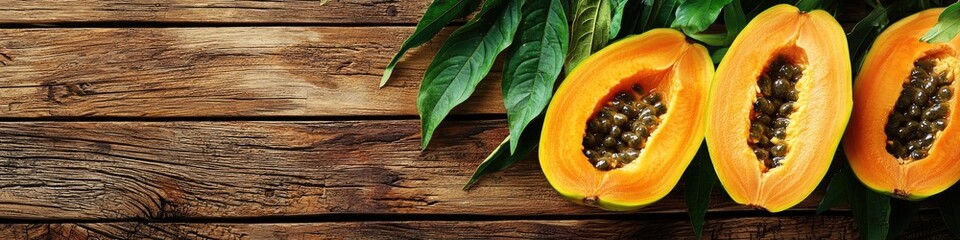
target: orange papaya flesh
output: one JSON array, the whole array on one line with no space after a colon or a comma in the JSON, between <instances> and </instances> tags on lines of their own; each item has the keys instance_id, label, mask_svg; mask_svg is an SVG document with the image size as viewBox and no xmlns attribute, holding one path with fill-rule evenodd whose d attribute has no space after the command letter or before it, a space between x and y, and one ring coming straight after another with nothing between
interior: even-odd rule
<instances>
[{"instance_id":1,"label":"orange papaya flesh","mask_svg":"<svg viewBox=\"0 0 960 240\"><path fill-rule=\"evenodd\" d=\"M540 140L539 157L542 169L547 179L558 193L573 202L618 211L633 210L650 204L662 198L675 186L683 172L692 159L703 139L707 94L714 71L708 52L703 46L688 42L683 34L673 29L654 29L642 34L623 39L590 56L581 63L566 77L548 107ZM608 138L608 143L604 145L602 140ZM610 130L615 126L621 130Z\"/></svg>"},{"instance_id":2,"label":"orange papaya flesh","mask_svg":"<svg viewBox=\"0 0 960 240\"><path fill-rule=\"evenodd\" d=\"M865 58L863 65L854 85L854 99L856 103L850 125L844 136L844 149L851 167L858 179L871 189L903 199L920 200L945 190L960 180L960 152L956 149L960 144L960 123L955 122L960 116L955 95L959 83L955 79L960 70L960 37L941 43L928 43L918 40L936 24L943 8L935 8L920 12L896 22L878 36Z\"/></svg>"},{"instance_id":3,"label":"orange papaya flesh","mask_svg":"<svg viewBox=\"0 0 960 240\"><path fill-rule=\"evenodd\" d=\"M752 20L737 37L719 65L710 94L710 100L705 134L712 162L723 187L734 201L772 212L784 211L802 201L817 187L829 168L852 110L851 73L846 37L839 23L827 12L820 10L805 12L786 4L767 9Z\"/></svg>"}]
</instances>

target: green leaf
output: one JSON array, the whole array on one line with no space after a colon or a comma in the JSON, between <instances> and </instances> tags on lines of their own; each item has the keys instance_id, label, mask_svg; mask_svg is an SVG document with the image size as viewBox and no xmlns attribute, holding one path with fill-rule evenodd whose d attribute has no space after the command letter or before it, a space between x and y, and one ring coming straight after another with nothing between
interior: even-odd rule
<instances>
[{"instance_id":1,"label":"green leaf","mask_svg":"<svg viewBox=\"0 0 960 240\"><path fill-rule=\"evenodd\" d=\"M721 48L717 49L711 53L711 58L714 64L717 65L718 65L725 55L729 48L727 47L723 47L725 48Z\"/></svg>"},{"instance_id":2,"label":"green leaf","mask_svg":"<svg viewBox=\"0 0 960 240\"><path fill-rule=\"evenodd\" d=\"M876 8L863 19L857 23L847 35L853 67L853 73L855 77L860 69L863 59L874 39L885 29L889 22L886 9L887 8L881 7Z\"/></svg>"},{"instance_id":3,"label":"green leaf","mask_svg":"<svg viewBox=\"0 0 960 240\"><path fill-rule=\"evenodd\" d=\"M387 82L400 59L409 49L419 46L427 42L442 30L442 28L455 19L464 17L476 9L480 2L477 0L435 0L428 8L413 33L401 46L399 50L386 67L379 86L382 88Z\"/></svg>"},{"instance_id":4,"label":"green leaf","mask_svg":"<svg viewBox=\"0 0 960 240\"><path fill-rule=\"evenodd\" d=\"M563 65L568 46L569 32L565 13L562 4L562 0L527 0L522 7L523 19L518 30L514 45L506 58L502 86L502 92L506 109L510 135L519 137L529 123L544 110L552 96L555 83L563 69ZM518 145L515 141L510 144L510 152L514 153Z\"/></svg>"},{"instance_id":5,"label":"green leaf","mask_svg":"<svg viewBox=\"0 0 960 240\"><path fill-rule=\"evenodd\" d=\"M791 1L785 0L756 0L751 3L747 3L746 5L751 7L747 9L744 9L747 13L747 19L751 19L758 15L763 11L768 9L776 5L786 3L794 3L796 0ZM751 11L746 11L748 9Z\"/></svg>"},{"instance_id":6,"label":"green leaf","mask_svg":"<svg viewBox=\"0 0 960 240\"><path fill-rule=\"evenodd\" d=\"M796 7L802 11L810 11L817 8L820 4L821 6L821 0L799 0L795 5Z\"/></svg>"},{"instance_id":7,"label":"green leaf","mask_svg":"<svg viewBox=\"0 0 960 240\"><path fill-rule=\"evenodd\" d=\"M888 234L889 229L890 207L890 200L889 196L878 193L871 190L867 189L865 195L867 207L866 219L868 228L866 235L868 239L884 239Z\"/></svg>"},{"instance_id":8,"label":"green leaf","mask_svg":"<svg viewBox=\"0 0 960 240\"><path fill-rule=\"evenodd\" d=\"M652 28L651 25L655 18L665 11L662 11L664 0L642 0L642 13L638 19L637 28L634 28L634 34L639 34L644 32ZM668 10L671 14L674 9L672 8Z\"/></svg>"},{"instance_id":9,"label":"green leaf","mask_svg":"<svg viewBox=\"0 0 960 240\"><path fill-rule=\"evenodd\" d=\"M960 201L960 184L954 184L952 187L937 195L939 199L938 205L942 217L946 226L956 237L960 238L960 204L956 204Z\"/></svg>"},{"instance_id":10,"label":"green leaf","mask_svg":"<svg viewBox=\"0 0 960 240\"><path fill-rule=\"evenodd\" d=\"M747 23L747 19L741 4L741 0L732 0L723 10L724 18L724 22L727 29L727 43L732 43L736 37L739 33L745 27Z\"/></svg>"},{"instance_id":11,"label":"green leaf","mask_svg":"<svg viewBox=\"0 0 960 240\"><path fill-rule=\"evenodd\" d=\"M838 150L838 158L833 160L842 164L838 173L828 186L827 195L846 195L853 215L861 235L861 239L877 239L882 240L886 238L890 229L891 202L889 196L874 191L868 188L859 181L850 169L846 158L842 155L842 150ZM831 206L830 202L834 200L826 200L831 196L826 196L818 209L818 213ZM839 191L846 193L836 193ZM831 190L835 185L835 189Z\"/></svg>"},{"instance_id":12,"label":"green leaf","mask_svg":"<svg viewBox=\"0 0 960 240\"><path fill-rule=\"evenodd\" d=\"M891 205L890 222L890 228L886 239L897 239L900 235L916 217L919 210L923 202L919 202L895 199L891 198L890 205Z\"/></svg>"},{"instance_id":13,"label":"green leaf","mask_svg":"<svg viewBox=\"0 0 960 240\"><path fill-rule=\"evenodd\" d=\"M518 142L517 147L517 151L512 154L508 151L508 146L512 141L510 135L479 165L471 178L465 185L463 189L466 190L484 175L502 170L508 167L517 161L525 158L537 148L544 116L540 115L531 123Z\"/></svg>"},{"instance_id":14,"label":"green leaf","mask_svg":"<svg viewBox=\"0 0 960 240\"><path fill-rule=\"evenodd\" d=\"M863 239L884 239L888 234L889 228L890 202L888 196L870 190L861 184L856 184L856 187L851 189L849 201L856 222L857 222L859 230Z\"/></svg>"},{"instance_id":15,"label":"green leaf","mask_svg":"<svg viewBox=\"0 0 960 240\"><path fill-rule=\"evenodd\" d=\"M603 48L609 39L611 11L608 0L578 0L574 9L575 13L572 28L571 47L566 66L566 72L569 73L584 59L593 53Z\"/></svg>"},{"instance_id":16,"label":"green leaf","mask_svg":"<svg viewBox=\"0 0 960 240\"><path fill-rule=\"evenodd\" d=\"M851 192L853 188L861 187L851 172L849 168L839 168L838 170L832 178L828 186L824 197L816 210L817 214L821 214L826 211L844 201L845 200L850 198L849 192ZM846 161L844 158L842 161Z\"/></svg>"},{"instance_id":17,"label":"green leaf","mask_svg":"<svg viewBox=\"0 0 960 240\"><path fill-rule=\"evenodd\" d=\"M723 46L730 44L726 42L727 40L727 33L717 33L713 34L701 33L694 33L692 34L687 34L687 36L703 43L710 46Z\"/></svg>"},{"instance_id":18,"label":"green leaf","mask_svg":"<svg viewBox=\"0 0 960 240\"><path fill-rule=\"evenodd\" d=\"M643 2L639 0L620 0L622 1L626 1L627 5L623 11L621 23L621 29L615 39L621 39L627 36L634 34L635 29L637 29L640 22L641 15L644 8Z\"/></svg>"},{"instance_id":19,"label":"green leaf","mask_svg":"<svg viewBox=\"0 0 960 240\"><path fill-rule=\"evenodd\" d=\"M732 1L730 0L686 0L676 9L676 18L671 25L672 28L681 28L685 34L691 34L700 33L716 21L722 8Z\"/></svg>"},{"instance_id":20,"label":"green leaf","mask_svg":"<svg viewBox=\"0 0 960 240\"><path fill-rule=\"evenodd\" d=\"M956 0L950 1L945 2L941 0L921 0L915 2L919 3L920 10L922 10L931 8L944 7L951 4L952 3L956 3ZM912 11L916 13L917 10Z\"/></svg>"},{"instance_id":21,"label":"green leaf","mask_svg":"<svg viewBox=\"0 0 960 240\"><path fill-rule=\"evenodd\" d=\"M643 3L645 7L641 17L642 24L640 24L641 28L635 29L635 33L641 33L656 28L669 27L676 17L674 13L675 13L680 2L680 0L644 0Z\"/></svg>"},{"instance_id":22,"label":"green leaf","mask_svg":"<svg viewBox=\"0 0 960 240\"><path fill-rule=\"evenodd\" d=\"M960 32L960 3L954 3L945 9L938 18L938 23L933 26L920 40L929 43L938 43L950 41Z\"/></svg>"},{"instance_id":23,"label":"green leaf","mask_svg":"<svg viewBox=\"0 0 960 240\"><path fill-rule=\"evenodd\" d=\"M698 237L702 236L703 227L705 223L705 216L709 206L710 196L714 186L718 180L711 162L706 144L702 143L692 162L686 170L683 177L684 181L684 196L688 209L688 213L695 232Z\"/></svg>"},{"instance_id":24,"label":"green leaf","mask_svg":"<svg viewBox=\"0 0 960 240\"><path fill-rule=\"evenodd\" d=\"M609 0L612 5L612 16L610 26L610 38L613 39L617 37L620 31L622 23L623 15L627 4L630 0Z\"/></svg>"},{"instance_id":25,"label":"green leaf","mask_svg":"<svg viewBox=\"0 0 960 240\"><path fill-rule=\"evenodd\" d=\"M418 109L422 123L422 148L425 149L429 142L435 129L452 109L467 99L473 92L478 84L489 72L497 55L511 44L520 20L520 1L508 0L504 4L502 0L487 0L481 10L475 18L453 33L444 43L427 69L418 94Z\"/></svg>"},{"instance_id":26,"label":"green leaf","mask_svg":"<svg viewBox=\"0 0 960 240\"><path fill-rule=\"evenodd\" d=\"M824 9L826 8L834 2L833 0L799 0L796 5L796 7L802 11L807 11L807 12L819 9Z\"/></svg>"}]
</instances>

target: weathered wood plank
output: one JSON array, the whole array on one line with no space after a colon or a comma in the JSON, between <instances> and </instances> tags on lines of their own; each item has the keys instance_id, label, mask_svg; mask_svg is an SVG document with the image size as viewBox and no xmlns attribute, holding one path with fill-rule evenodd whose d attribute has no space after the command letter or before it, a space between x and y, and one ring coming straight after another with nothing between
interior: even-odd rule
<instances>
[{"instance_id":1,"label":"weathered wood plank","mask_svg":"<svg viewBox=\"0 0 960 240\"><path fill-rule=\"evenodd\" d=\"M72 117L209 117L266 116L379 116L416 115L416 95L422 75L440 44L453 29L448 29L433 41L408 53L386 88L376 89L382 70L413 27L236 27L232 28L119 28L77 29L0 29L0 118ZM494 69L469 100L453 114L501 114L505 112L499 91L500 63Z\"/></svg>"},{"instance_id":2,"label":"weathered wood plank","mask_svg":"<svg viewBox=\"0 0 960 240\"><path fill-rule=\"evenodd\" d=\"M331 238L344 239L420 239L477 238L481 239L500 238L577 239L694 239L695 235L688 221L680 219L633 219L629 220L515 220L493 221L388 221L354 222L284 223L151 223L130 222L47 224L0 224L0 235L18 239L327 239ZM704 238L709 239L860 239L852 216L782 216L778 217L709 218L704 230ZM936 213L922 213L902 235L902 239L953 239Z\"/></svg>"},{"instance_id":3,"label":"weathered wood plank","mask_svg":"<svg viewBox=\"0 0 960 240\"><path fill-rule=\"evenodd\" d=\"M74 22L168 22L181 23L185 22L206 23L296 23L333 24L337 23L396 24L413 24L418 21L431 1L423 0L386 1L382 0L340 0L336 1L320 0L291 1L231 0L209 0L189 1L185 0L163 1L129 0L86 0L72 1L50 0L33 0L29 1L5 1L0 8L0 23L23 23L28 24Z\"/></svg>"},{"instance_id":4,"label":"weathered wood plank","mask_svg":"<svg viewBox=\"0 0 960 240\"><path fill-rule=\"evenodd\" d=\"M162 2L141 0L83 0L69 1L47 0L35 0L31 1L9 1L0 6L0 23L38 24L72 22L142 22L201 23L246 23L269 24L298 23L323 24L416 24L432 0L413 0L395 1L373 0L347 0L331 1L325 0L303 1L214 0L199 0L193 1L179 0ZM852 23L858 21L868 14L871 8L862 2L846 2L837 19L844 23ZM754 10L747 5L747 11Z\"/></svg>"},{"instance_id":5,"label":"weathered wood plank","mask_svg":"<svg viewBox=\"0 0 960 240\"><path fill-rule=\"evenodd\" d=\"M384 120L380 121L296 122L0 122L0 205L0 218L31 219L149 219L307 215L335 213L385 213L523 215L586 215L615 214L569 203L558 196L543 177L536 159L527 159L506 170L483 179L470 191L460 190L477 165L507 134L504 120L450 122L440 128L434 142L427 151L419 151L419 129L417 120ZM681 186L664 199L642 210L647 213L685 213ZM733 203L716 193L711 205L715 212L754 210ZM816 207L822 196L823 187L796 208L808 211Z\"/></svg>"},{"instance_id":6,"label":"weathered wood plank","mask_svg":"<svg viewBox=\"0 0 960 240\"><path fill-rule=\"evenodd\" d=\"M401 63L390 84L381 90L377 88L383 69L403 40L412 31L413 27L321 27L315 28L293 27L253 27L249 28L152 28L130 29L0 29L0 117L68 117L89 116L112 117L200 117L223 116L329 116L416 115L416 96L423 73L439 46L439 41L434 41L409 53ZM492 113L505 113L500 95L499 66L478 88L476 94L454 113L460 114ZM445 31L439 39L444 39L451 31Z\"/></svg>"}]
</instances>

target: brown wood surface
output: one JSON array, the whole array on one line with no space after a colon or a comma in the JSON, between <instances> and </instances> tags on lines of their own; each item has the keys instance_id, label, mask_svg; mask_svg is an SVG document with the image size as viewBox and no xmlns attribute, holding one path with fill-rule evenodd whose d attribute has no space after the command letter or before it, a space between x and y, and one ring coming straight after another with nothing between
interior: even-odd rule
<instances>
[{"instance_id":1,"label":"brown wood surface","mask_svg":"<svg viewBox=\"0 0 960 240\"><path fill-rule=\"evenodd\" d=\"M0 29L0 107L0 118L76 117L231 117L312 116L417 116L416 96L424 71L444 38L449 35L451 28L426 45L408 53L385 88L377 89L383 69L413 27L233 27L229 28L108 28ZM499 89L499 62L469 100L456 109L452 114L501 114L505 112Z\"/></svg>"},{"instance_id":2,"label":"brown wood surface","mask_svg":"<svg viewBox=\"0 0 960 240\"><path fill-rule=\"evenodd\" d=\"M693 238L680 185L664 199L637 212L613 213L576 205L560 198L544 179L535 155L481 181L469 191L460 190L481 160L507 135L499 89L500 62L470 99L452 112L458 116L442 125L428 150L421 151L415 98L424 71L442 41L454 28L447 28L437 39L407 53L387 87L377 90L381 72L432 0L196 0L151 1L139 0L37 0L0 2L0 239L313 239L336 238L621 238L632 239ZM710 239L857 239L857 227L845 205L820 217L813 214L826 188L822 184L809 198L785 213L771 214L737 205L714 190L705 236ZM937 211L925 208L904 235L904 239L952 239ZM848 31L867 7L859 2L839 20Z\"/></svg>"},{"instance_id":3,"label":"brown wood surface","mask_svg":"<svg viewBox=\"0 0 960 240\"><path fill-rule=\"evenodd\" d=\"M272 24L297 23L357 24L415 24L432 1L428 0L305 0L283 1L243 0L182 0L160 1L136 0L76 0L72 1L52 0L30 0L28 1L5 1L0 8L0 23L30 23L34 24L76 22L153 22L182 23L249 23Z\"/></svg>"},{"instance_id":4,"label":"brown wood surface","mask_svg":"<svg viewBox=\"0 0 960 240\"><path fill-rule=\"evenodd\" d=\"M378 25L399 24L412 25L417 23L432 0L308 0L286 1L238 0L183 0L161 1L137 0L75 0L71 1L51 0L32 0L30 1L9 1L0 6L0 23L29 24L50 24L96 22L155 22L171 24L184 23L236 23L282 25L287 24L365 24ZM846 23L852 23L860 20L869 13L870 7L861 1L850 1L845 3L838 21ZM755 8L745 4L744 9L748 12Z\"/></svg>"},{"instance_id":5,"label":"brown wood surface","mask_svg":"<svg viewBox=\"0 0 960 240\"><path fill-rule=\"evenodd\" d=\"M377 87L384 68L406 36L413 32L411 27L237 27L231 28L38 29L0 29L0 113L0 117L141 117L244 116L337 116L416 115L416 97L424 70L439 47L437 40L407 54L389 84L383 90ZM499 71L495 71L480 85L475 94L454 113L504 113L504 109L499 90ZM445 31L439 38L445 38L451 31Z\"/></svg>"},{"instance_id":6,"label":"brown wood surface","mask_svg":"<svg viewBox=\"0 0 960 240\"><path fill-rule=\"evenodd\" d=\"M527 159L501 173L488 176L468 191L460 190L477 165L507 134L503 120L453 122L440 128L433 145L426 151L419 151L419 126L416 120L382 120L378 121L294 122L28 122L0 123L0 199L0 218L59 220L202 218L284 216L343 213L475 214L506 216L537 215L596 215L615 214L573 204L559 197L543 177L536 158ZM643 213L682 213L686 211L681 185L660 202L643 209ZM762 213L725 199L719 191L713 194L712 211ZM822 188L791 211L813 212L822 197Z\"/></svg>"},{"instance_id":7,"label":"brown wood surface","mask_svg":"<svg viewBox=\"0 0 960 240\"><path fill-rule=\"evenodd\" d=\"M102 223L32 224L0 224L0 234L17 238L53 239L110 239L115 238L130 239L170 239L174 238L197 239L370 239L424 238L429 239L442 239L464 237L485 239L498 238L586 239L593 238L618 239L694 239L695 235L688 221L681 219L630 219L612 220L595 219L591 220L513 220L491 221L370 221L348 222L284 223L208 223L204 224L190 223L122 222ZM860 239L853 218L846 216L784 216L778 217L713 218L705 227L704 239ZM923 213L911 224L911 228L902 235L902 239L951 239L949 234L936 214Z\"/></svg>"}]
</instances>

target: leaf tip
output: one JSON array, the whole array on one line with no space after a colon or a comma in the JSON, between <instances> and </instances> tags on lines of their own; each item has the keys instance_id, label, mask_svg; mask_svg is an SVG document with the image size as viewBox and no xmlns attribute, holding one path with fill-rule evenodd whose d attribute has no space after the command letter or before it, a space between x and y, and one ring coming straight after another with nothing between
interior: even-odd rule
<instances>
[{"instance_id":1,"label":"leaf tip","mask_svg":"<svg viewBox=\"0 0 960 240\"><path fill-rule=\"evenodd\" d=\"M420 150L421 152L425 151L429 143L429 139L427 138L423 138L422 140L421 138L421 143Z\"/></svg>"},{"instance_id":2,"label":"leaf tip","mask_svg":"<svg viewBox=\"0 0 960 240\"><path fill-rule=\"evenodd\" d=\"M465 191L469 191L471 187L476 181L477 180L476 178L472 178L463 186L462 190Z\"/></svg>"},{"instance_id":3,"label":"leaf tip","mask_svg":"<svg viewBox=\"0 0 960 240\"><path fill-rule=\"evenodd\" d=\"M515 154L516 150L516 149L518 146L519 139L521 139L520 136L522 134L522 130L519 130L516 134L512 133L509 135L508 135L506 140L504 140L509 142L509 154L511 155ZM515 141L509 141L510 137L511 136L517 136L513 139L518 139Z\"/></svg>"},{"instance_id":4,"label":"leaf tip","mask_svg":"<svg viewBox=\"0 0 960 240\"><path fill-rule=\"evenodd\" d=\"M817 215L821 215L823 213L827 210L829 209L827 209L818 207L818 210L817 208L815 214Z\"/></svg>"},{"instance_id":5,"label":"leaf tip","mask_svg":"<svg viewBox=\"0 0 960 240\"><path fill-rule=\"evenodd\" d=\"M421 138L420 151L422 152L426 150L428 145L430 141L430 133L426 131L425 130L422 134Z\"/></svg>"},{"instance_id":6,"label":"leaf tip","mask_svg":"<svg viewBox=\"0 0 960 240\"><path fill-rule=\"evenodd\" d=\"M378 86L378 89L382 89L385 86L392 74L392 69L386 69L384 72L384 73Z\"/></svg>"}]
</instances>

